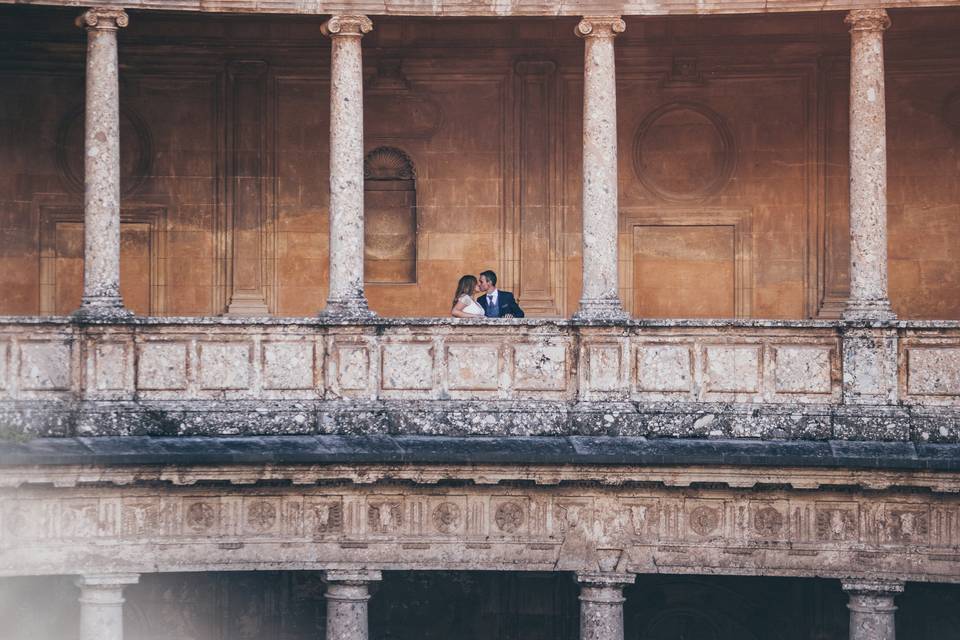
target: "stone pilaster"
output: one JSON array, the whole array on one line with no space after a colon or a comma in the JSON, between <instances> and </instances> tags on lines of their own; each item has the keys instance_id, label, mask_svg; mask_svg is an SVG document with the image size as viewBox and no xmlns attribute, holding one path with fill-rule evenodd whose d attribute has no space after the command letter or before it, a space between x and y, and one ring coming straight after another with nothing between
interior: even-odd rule
<instances>
[{"instance_id":1,"label":"stone pilaster","mask_svg":"<svg viewBox=\"0 0 960 640\"><path fill-rule=\"evenodd\" d=\"M583 277L580 305L574 317L581 320L602 319L625 319L627 315L620 300L618 286L618 197L616 85L614 38L625 30L625 23L619 16L589 17L583 18L577 26L576 34L584 39L583 167L582 173Z\"/></svg>"},{"instance_id":2,"label":"stone pilaster","mask_svg":"<svg viewBox=\"0 0 960 640\"><path fill-rule=\"evenodd\" d=\"M894 318L888 292L886 177L887 168L883 33L891 23L884 9L851 10L844 20L850 27L851 36L849 157L850 161L850 226L851 244L850 295L844 314L846 319L889 320Z\"/></svg>"},{"instance_id":3,"label":"stone pilaster","mask_svg":"<svg viewBox=\"0 0 960 640\"><path fill-rule=\"evenodd\" d=\"M76 583L81 591L79 600L80 604L80 640L123 640L123 588L128 585L137 583L140 577L136 574L105 574L103 575L87 575L77 578Z\"/></svg>"},{"instance_id":4,"label":"stone pilaster","mask_svg":"<svg viewBox=\"0 0 960 640\"><path fill-rule=\"evenodd\" d=\"M623 593L624 586L631 584L635 581L635 574L613 573L576 573L576 579L580 586L580 640L624 640L623 604L625 600Z\"/></svg>"},{"instance_id":5,"label":"stone pilaster","mask_svg":"<svg viewBox=\"0 0 960 640\"><path fill-rule=\"evenodd\" d=\"M850 640L895 640L895 612L897 608L894 604L894 597L903 592L904 584L899 582L844 581L842 585L849 597L848 608L850 612L849 633Z\"/></svg>"},{"instance_id":6,"label":"stone pilaster","mask_svg":"<svg viewBox=\"0 0 960 640\"><path fill-rule=\"evenodd\" d=\"M323 33L332 39L330 100L330 201L329 205L330 245L329 293L326 307L320 314L325 317L351 319L372 317L364 292L364 220L363 87L361 37L372 30L372 22L364 15L338 15L330 18L323 26Z\"/></svg>"},{"instance_id":7,"label":"stone pilaster","mask_svg":"<svg viewBox=\"0 0 960 640\"><path fill-rule=\"evenodd\" d=\"M84 167L84 226L85 240L83 298L76 316L93 319L114 319L131 316L129 310L125 309L120 293L120 182L119 101L117 30L128 25L128 15L122 9L91 8L76 19L76 25L87 30Z\"/></svg>"},{"instance_id":8,"label":"stone pilaster","mask_svg":"<svg viewBox=\"0 0 960 640\"><path fill-rule=\"evenodd\" d=\"M326 586L325 596L327 600L326 640L368 640L368 617L369 583L382 580L381 571L355 570L330 570L323 573Z\"/></svg>"}]
</instances>

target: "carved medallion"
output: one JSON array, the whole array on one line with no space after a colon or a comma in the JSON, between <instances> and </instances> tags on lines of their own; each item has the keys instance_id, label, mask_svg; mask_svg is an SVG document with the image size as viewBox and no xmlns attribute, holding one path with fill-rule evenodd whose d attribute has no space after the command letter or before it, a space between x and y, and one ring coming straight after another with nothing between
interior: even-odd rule
<instances>
[{"instance_id":1,"label":"carved medallion","mask_svg":"<svg viewBox=\"0 0 960 640\"><path fill-rule=\"evenodd\" d=\"M909 510L894 510L889 512L886 520L885 527L891 541L902 542L915 542L925 538L929 531L929 516L925 511Z\"/></svg>"},{"instance_id":2,"label":"carved medallion","mask_svg":"<svg viewBox=\"0 0 960 640\"><path fill-rule=\"evenodd\" d=\"M434 509L432 516L434 525L439 532L446 533L452 533L458 528L461 517L461 510L459 506L452 502L443 502Z\"/></svg>"},{"instance_id":3,"label":"carved medallion","mask_svg":"<svg viewBox=\"0 0 960 640\"><path fill-rule=\"evenodd\" d=\"M519 529L523 524L524 520L523 508L518 503L512 502L507 502L498 506L495 515L495 521L498 529L506 533L512 533Z\"/></svg>"},{"instance_id":4,"label":"carved medallion","mask_svg":"<svg viewBox=\"0 0 960 640\"><path fill-rule=\"evenodd\" d=\"M190 529L199 532L205 531L211 528L214 524L216 517L215 509L208 503L202 502L197 502L190 505L187 510L185 518L185 522Z\"/></svg>"},{"instance_id":5,"label":"carved medallion","mask_svg":"<svg viewBox=\"0 0 960 640\"><path fill-rule=\"evenodd\" d=\"M773 507L767 506L758 509L754 514L753 523L753 529L760 537L776 537L782 530L784 523L784 517L782 513Z\"/></svg>"},{"instance_id":6,"label":"carved medallion","mask_svg":"<svg viewBox=\"0 0 960 640\"><path fill-rule=\"evenodd\" d=\"M691 201L703 199L716 194L724 188L732 175L735 163L734 139L724 119L717 113L705 105L687 102L675 102L661 106L650 113L639 126L634 140L634 169L641 183L654 194L667 201Z\"/></svg>"},{"instance_id":7,"label":"carved medallion","mask_svg":"<svg viewBox=\"0 0 960 640\"><path fill-rule=\"evenodd\" d=\"M252 503L249 508L247 514L247 523L254 529L258 531L263 531L271 528L275 524L277 517L277 511L275 506L266 500L257 500Z\"/></svg>"},{"instance_id":8,"label":"carved medallion","mask_svg":"<svg viewBox=\"0 0 960 640\"><path fill-rule=\"evenodd\" d=\"M153 144L150 130L144 119L128 107L120 107L120 138L122 142L120 149L121 189L123 196L131 195L141 188L152 172L153 152ZM57 133L56 160L63 182L71 191L84 192L84 106L75 108L66 114L61 121Z\"/></svg>"},{"instance_id":9,"label":"carved medallion","mask_svg":"<svg viewBox=\"0 0 960 640\"><path fill-rule=\"evenodd\" d=\"M695 533L701 536L705 536L710 534L718 528L720 521L720 514L719 510L705 506L698 506L691 511L689 515L689 527Z\"/></svg>"}]
</instances>

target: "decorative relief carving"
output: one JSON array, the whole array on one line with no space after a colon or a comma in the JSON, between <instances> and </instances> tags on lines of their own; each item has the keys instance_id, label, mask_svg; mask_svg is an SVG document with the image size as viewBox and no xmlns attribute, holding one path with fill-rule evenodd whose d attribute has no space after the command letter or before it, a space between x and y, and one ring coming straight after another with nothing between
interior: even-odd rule
<instances>
[{"instance_id":1,"label":"decorative relief carving","mask_svg":"<svg viewBox=\"0 0 960 640\"><path fill-rule=\"evenodd\" d=\"M849 11L845 17L844 22L849 25L851 32L860 31L883 31L889 28L891 24L890 19L885 9L870 8L872 9L857 9Z\"/></svg>"},{"instance_id":2,"label":"decorative relief carving","mask_svg":"<svg viewBox=\"0 0 960 640\"><path fill-rule=\"evenodd\" d=\"M123 9L117 9L102 7L96 7L87 10L75 19L76 26L91 29L112 30L127 27L129 23L129 17Z\"/></svg>"},{"instance_id":3,"label":"decorative relief carving","mask_svg":"<svg viewBox=\"0 0 960 640\"><path fill-rule=\"evenodd\" d=\"M343 506L339 499L335 501L309 502L307 507L308 527L315 537L340 532L343 530Z\"/></svg>"},{"instance_id":4,"label":"decorative relief carving","mask_svg":"<svg viewBox=\"0 0 960 640\"><path fill-rule=\"evenodd\" d=\"M820 541L846 541L858 539L858 522L856 506L838 506L818 504L816 508L816 538Z\"/></svg>"},{"instance_id":5,"label":"decorative relief carving","mask_svg":"<svg viewBox=\"0 0 960 640\"><path fill-rule=\"evenodd\" d=\"M575 30L576 35L580 37L607 38L612 38L626 31L626 22L619 16L585 16L578 24Z\"/></svg>"},{"instance_id":6,"label":"decorative relief carving","mask_svg":"<svg viewBox=\"0 0 960 640\"><path fill-rule=\"evenodd\" d=\"M497 528L501 531L508 534L517 532L523 525L525 521L525 516L523 507L516 502L504 502L497 507L494 518Z\"/></svg>"},{"instance_id":7,"label":"decorative relief carving","mask_svg":"<svg viewBox=\"0 0 960 640\"><path fill-rule=\"evenodd\" d=\"M929 512L924 509L913 509L893 508L887 507L886 517L881 520L881 525L885 535L885 541L891 543L914 543L926 542L930 532L930 519Z\"/></svg>"},{"instance_id":8,"label":"decorative relief carving","mask_svg":"<svg viewBox=\"0 0 960 640\"><path fill-rule=\"evenodd\" d=\"M713 535L717 533L722 520L722 507L717 508L704 505L699 505L690 510L687 520L690 530L700 536L704 537Z\"/></svg>"},{"instance_id":9,"label":"decorative relief carving","mask_svg":"<svg viewBox=\"0 0 960 640\"><path fill-rule=\"evenodd\" d=\"M335 15L321 26L323 34L331 37L340 36L361 36L373 30L373 23L366 15Z\"/></svg>"},{"instance_id":10,"label":"decorative relief carving","mask_svg":"<svg viewBox=\"0 0 960 640\"><path fill-rule=\"evenodd\" d=\"M453 502L445 501L435 507L432 514L432 519L435 527L439 532L447 534L454 532L459 528L461 520L461 510L460 506Z\"/></svg>"},{"instance_id":11,"label":"decorative relief carving","mask_svg":"<svg viewBox=\"0 0 960 640\"><path fill-rule=\"evenodd\" d=\"M645 117L638 128L634 141L634 170L641 183L650 191L664 200L678 202L702 200L720 192L730 180L735 167L736 153L733 134L723 117L705 105L689 102L672 102L657 108Z\"/></svg>"},{"instance_id":12,"label":"decorative relief carving","mask_svg":"<svg viewBox=\"0 0 960 640\"><path fill-rule=\"evenodd\" d=\"M367 520L368 530L373 533L385 534L394 533L400 530L403 524L403 517L402 502L398 500L397 501L379 502L372 502L368 505Z\"/></svg>"},{"instance_id":13,"label":"decorative relief carving","mask_svg":"<svg viewBox=\"0 0 960 640\"><path fill-rule=\"evenodd\" d=\"M277 509L275 505L269 501L265 500L254 500L247 506L246 521L247 525L257 532L263 532L272 529L277 521Z\"/></svg>"},{"instance_id":14,"label":"decorative relief carving","mask_svg":"<svg viewBox=\"0 0 960 640\"><path fill-rule=\"evenodd\" d=\"M784 528L785 518L784 514L773 506L764 506L754 509L752 516L752 528L755 534L762 538L776 538L780 536Z\"/></svg>"},{"instance_id":15,"label":"decorative relief carving","mask_svg":"<svg viewBox=\"0 0 960 640\"><path fill-rule=\"evenodd\" d=\"M203 533L211 530L216 522L217 509L211 504L207 502L194 502L187 507L184 519L187 528L194 532Z\"/></svg>"}]
</instances>

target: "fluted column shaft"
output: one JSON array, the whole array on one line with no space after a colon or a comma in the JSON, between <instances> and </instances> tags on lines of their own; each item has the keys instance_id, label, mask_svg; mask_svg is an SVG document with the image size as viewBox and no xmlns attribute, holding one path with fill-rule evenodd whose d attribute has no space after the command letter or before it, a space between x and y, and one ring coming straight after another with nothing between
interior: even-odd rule
<instances>
[{"instance_id":1,"label":"fluted column shaft","mask_svg":"<svg viewBox=\"0 0 960 640\"><path fill-rule=\"evenodd\" d=\"M584 58L582 184L583 267L582 272L582 293L579 308L574 317L580 319L618 319L627 317L619 297L618 278L618 198L616 84L614 38L625 30L625 22L618 16L583 17L575 32L585 41Z\"/></svg>"},{"instance_id":2,"label":"fluted column shaft","mask_svg":"<svg viewBox=\"0 0 960 640\"><path fill-rule=\"evenodd\" d=\"M372 30L372 22L363 15L332 16L323 26L323 33L332 39L330 100L330 167L329 240L330 278L327 305L321 315L337 318L360 318L372 316L364 292L364 220L363 85L361 37Z\"/></svg>"},{"instance_id":3,"label":"fluted column shaft","mask_svg":"<svg viewBox=\"0 0 960 640\"><path fill-rule=\"evenodd\" d=\"M634 583L635 575L631 574L601 573L577 573L576 578L580 586L580 640L624 640L623 604L625 600L623 593L623 586Z\"/></svg>"},{"instance_id":4,"label":"fluted column shaft","mask_svg":"<svg viewBox=\"0 0 960 640\"><path fill-rule=\"evenodd\" d=\"M891 24L884 9L850 10L845 19L851 32L849 157L850 167L850 233L851 241L850 296L843 316L848 319L886 320L894 317L889 301L888 284L886 177L887 169L883 32Z\"/></svg>"},{"instance_id":5,"label":"fluted column shaft","mask_svg":"<svg viewBox=\"0 0 960 640\"><path fill-rule=\"evenodd\" d=\"M325 596L327 600L326 640L367 640L369 636L368 619L369 582L381 580L382 576L380 571L362 571L333 570L325 572L324 579L326 586Z\"/></svg>"},{"instance_id":6,"label":"fluted column shaft","mask_svg":"<svg viewBox=\"0 0 960 640\"><path fill-rule=\"evenodd\" d=\"M75 581L81 591L79 600L80 604L80 640L123 640L123 588L128 585L137 583L139 578L138 574L115 574L111 575L85 575Z\"/></svg>"},{"instance_id":7,"label":"fluted column shaft","mask_svg":"<svg viewBox=\"0 0 960 640\"><path fill-rule=\"evenodd\" d=\"M842 584L849 597L848 608L850 612L849 633L850 640L895 640L895 612L897 608L894 604L894 597L903 591L904 586L902 582L863 582L849 581Z\"/></svg>"},{"instance_id":8,"label":"fluted column shaft","mask_svg":"<svg viewBox=\"0 0 960 640\"><path fill-rule=\"evenodd\" d=\"M119 100L117 30L128 25L128 15L121 9L92 8L78 17L75 23L87 31L84 166L84 281L82 302L77 316L107 319L131 315L124 307L120 293L120 182Z\"/></svg>"}]
</instances>

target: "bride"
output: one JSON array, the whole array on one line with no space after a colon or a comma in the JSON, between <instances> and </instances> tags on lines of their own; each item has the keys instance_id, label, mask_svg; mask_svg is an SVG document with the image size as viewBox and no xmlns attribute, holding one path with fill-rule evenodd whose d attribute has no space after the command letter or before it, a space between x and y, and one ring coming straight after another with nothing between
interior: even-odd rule
<instances>
[{"instance_id":1,"label":"bride","mask_svg":"<svg viewBox=\"0 0 960 640\"><path fill-rule=\"evenodd\" d=\"M485 315L483 309L474 299L471 295L480 293L477 278L471 275L464 275L459 280L453 300L453 306L451 312L452 316L460 318L479 318Z\"/></svg>"}]
</instances>

